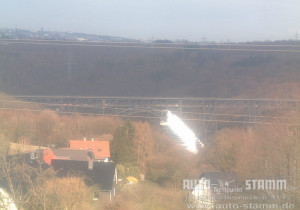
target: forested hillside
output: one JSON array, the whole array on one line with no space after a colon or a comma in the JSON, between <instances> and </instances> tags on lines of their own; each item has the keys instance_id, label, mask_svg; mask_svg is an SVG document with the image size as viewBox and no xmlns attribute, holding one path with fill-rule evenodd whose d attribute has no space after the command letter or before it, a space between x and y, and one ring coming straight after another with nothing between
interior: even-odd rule
<instances>
[{"instance_id":1,"label":"forested hillside","mask_svg":"<svg viewBox=\"0 0 300 210\"><path fill-rule=\"evenodd\" d=\"M224 121L211 136L204 149L196 156L185 151L156 123L137 121L128 121L108 116L60 115L54 111L46 110L34 103L23 102L1 93L0 98L0 150L1 179L5 162L5 154L14 148L7 149L10 142L43 146L54 144L58 147L67 147L69 139L81 139L85 137L99 139L110 137L112 159L117 165L119 179L131 176L138 178L145 177L137 185L129 187L125 184L118 184L117 194L112 203L106 202L104 198L92 203L90 197L93 187L85 185L81 178L60 179L55 176L54 172L46 171L37 175L39 181L33 184L26 171L19 170L20 166L11 169L10 174L16 184L15 189L22 185L27 193L18 197L19 190L11 194L17 198L17 204L25 209L39 209L46 205L59 209L66 208L75 204L82 209L95 204L95 209L177 209L184 209L187 202L184 191L180 191L182 180L191 177L197 179L202 173L211 171L236 172L241 180L257 177L262 178L284 177L290 186L299 186L300 143L299 112L298 108L273 113L272 108L264 121L242 126ZM127 96L208 97L286 98L299 99L300 67L300 53L284 52L215 51L201 50L150 49L72 46L4 44L0 46L0 91L10 94ZM278 196L286 195L290 198L289 202L299 206L300 190L296 190L285 193L278 192ZM65 193L73 186L78 190L66 197ZM277 199L279 205L287 199ZM54 183L60 183L57 191Z\"/></svg>"},{"instance_id":2,"label":"forested hillside","mask_svg":"<svg viewBox=\"0 0 300 210\"><path fill-rule=\"evenodd\" d=\"M42 45L20 44L1 44L0 49L0 90L6 93L15 95L19 94L48 95L84 95L107 96L133 96L196 97L236 97L259 98L298 98L300 77L300 53L282 52L217 51L211 50L151 49L99 47Z\"/></svg>"}]
</instances>

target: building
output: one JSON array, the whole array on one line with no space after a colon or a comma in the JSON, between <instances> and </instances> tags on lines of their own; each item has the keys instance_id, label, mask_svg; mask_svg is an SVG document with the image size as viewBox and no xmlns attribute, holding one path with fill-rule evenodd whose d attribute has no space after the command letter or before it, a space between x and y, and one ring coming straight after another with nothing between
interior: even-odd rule
<instances>
[{"instance_id":1,"label":"building","mask_svg":"<svg viewBox=\"0 0 300 210\"><path fill-rule=\"evenodd\" d=\"M110 158L110 142L108 141L98 141L91 139L93 140L70 140L70 149L88 150L92 150L94 154L96 162L97 161L105 161L107 162Z\"/></svg>"},{"instance_id":2,"label":"building","mask_svg":"<svg viewBox=\"0 0 300 210\"><path fill-rule=\"evenodd\" d=\"M57 149L53 148L40 148L28 153L12 155L7 157L9 159L16 159L21 162L23 161L32 167L44 169L51 167L55 170L58 177L67 177L71 175L77 175L85 177L86 184L93 187L94 194L96 199L100 192L109 192L110 198L115 195L115 188L117 177L116 168L116 164L110 160L110 152L109 141L75 141L70 144L74 147L72 148L61 148ZM10 199L0 188L0 210L3 205L14 205ZM97 160L96 157L94 151L97 153Z\"/></svg>"},{"instance_id":3,"label":"building","mask_svg":"<svg viewBox=\"0 0 300 210\"><path fill-rule=\"evenodd\" d=\"M51 149L53 148L44 149L42 153L43 161L45 163L49 166L51 166L57 171L60 177L67 176L72 172L78 172L88 177L92 184L95 184L99 186L101 191L107 191L114 194L115 190L114 185L116 178L116 166L114 162L110 161L110 148L109 141L98 141L90 140L92 141L82 140L70 140L70 148Z\"/></svg>"},{"instance_id":4,"label":"building","mask_svg":"<svg viewBox=\"0 0 300 210\"><path fill-rule=\"evenodd\" d=\"M81 161L61 159L55 159L53 160L52 161L52 165L54 169L54 170L58 172L58 176L61 177L67 176L71 173L69 172L74 172L85 175L88 179L88 184L92 183L91 184L99 186L100 191L114 192L115 190L116 171L115 172L116 166L114 162L93 162L93 168L91 169L88 161Z\"/></svg>"},{"instance_id":5,"label":"building","mask_svg":"<svg viewBox=\"0 0 300 210\"><path fill-rule=\"evenodd\" d=\"M53 160L68 160L81 161L85 161L89 162L94 161L94 154L92 150L86 150L74 149L65 148L61 149L45 149L43 152L43 156L44 162L48 164L49 166L51 165Z\"/></svg>"}]
</instances>

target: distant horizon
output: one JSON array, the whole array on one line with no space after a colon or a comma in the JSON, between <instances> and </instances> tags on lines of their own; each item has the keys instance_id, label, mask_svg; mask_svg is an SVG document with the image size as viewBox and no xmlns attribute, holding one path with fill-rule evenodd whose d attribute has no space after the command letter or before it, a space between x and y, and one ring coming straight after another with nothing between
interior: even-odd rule
<instances>
[{"instance_id":1,"label":"distant horizon","mask_svg":"<svg viewBox=\"0 0 300 210\"><path fill-rule=\"evenodd\" d=\"M144 0L146 1L132 0L125 1L117 0L108 1L84 0L63 1L55 0L46 0L42 1L34 0L23 1L15 0L0 2L0 14L1 26L9 28L25 28L29 30L38 30L42 27L47 31L63 31L77 33L96 34L104 36L125 37L138 40L189 40L193 42L241 42L285 40L296 39L300 30L300 4L298 0L291 0L287 1L275 0L264 1L258 0L229 0L225 1L221 0L208 1L198 0L166 0L156 1Z\"/></svg>"},{"instance_id":2,"label":"distant horizon","mask_svg":"<svg viewBox=\"0 0 300 210\"><path fill-rule=\"evenodd\" d=\"M288 39L268 40L260 40L232 41L229 40L221 41L220 42L212 40L206 39L198 42L186 39L167 39L169 38L161 39L152 39L154 40L149 39L145 40L132 38L130 37L124 37L116 35L100 34L83 32L73 31L52 30L43 29L45 28L41 27L40 29L33 29L17 27L6 27L0 26L0 29L20 30L31 31L29 32L34 32L34 33L43 31L44 32L52 32L71 33L75 33L80 34L91 35L107 37L121 38L126 39L130 39L138 41L145 41L143 42L150 41L165 41L163 40L175 42L178 41L185 41L193 43L204 43L202 42L209 43L239 43L258 42L271 42L290 41L300 41L296 35L293 40L293 38Z\"/></svg>"}]
</instances>

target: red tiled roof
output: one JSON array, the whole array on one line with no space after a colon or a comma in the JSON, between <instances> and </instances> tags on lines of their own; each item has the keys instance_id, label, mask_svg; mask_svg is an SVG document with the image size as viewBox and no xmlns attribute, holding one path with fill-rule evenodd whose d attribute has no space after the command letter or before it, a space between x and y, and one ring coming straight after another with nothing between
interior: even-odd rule
<instances>
[{"instance_id":1,"label":"red tiled roof","mask_svg":"<svg viewBox=\"0 0 300 210\"><path fill-rule=\"evenodd\" d=\"M99 141L77 140L70 140L70 149L81 149L83 150L92 149L94 153L95 157L95 159L99 159L110 158L110 146L109 141Z\"/></svg>"}]
</instances>

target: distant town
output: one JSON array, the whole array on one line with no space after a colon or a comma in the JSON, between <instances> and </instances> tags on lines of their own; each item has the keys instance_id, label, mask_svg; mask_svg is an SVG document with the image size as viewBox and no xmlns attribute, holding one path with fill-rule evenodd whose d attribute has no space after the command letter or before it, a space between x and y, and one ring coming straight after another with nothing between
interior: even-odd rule
<instances>
[{"instance_id":1,"label":"distant town","mask_svg":"<svg viewBox=\"0 0 300 210\"><path fill-rule=\"evenodd\" d=\"M0 29L0 38L3 39L23 39L44 40L50 40L83 41L99 41L130 42L137 42L137 40L127 38L108 36L99 35L91 34L77 33L69 32L47 31L43 30L43 28L37 31L21 29L1 28Z\"/></svg>"},{"instance_id":2,"label":"distant town","mask_svg":"<svg viewBox=\"0 0 300 210\"><path fill-rule=\"evenodd\" d=\"M45 31L42 26L40 30L30 30L14 28L15 29L9 28L0 27L0 39L23 40L41 40L48 41L46 40L65 41L70 41L93 42L124 42L143 43L147 43L166 44L171 43L202 44L240 44L229 40L219 42L209 41L206 37L202 37L200 42L193 42L183 39L170 40L168 39L154 39L154 38L147 40L141 40L128 38L103 35L90 34L73 32L51 31ZM243 42L241 43L262 44L260 43L267 44L299 44L299 41L296 37L295 39L270 41L269 40L261 41Z\"/></svg>"},{"instance_id":3,"label":"distant town","mask_svg":"<svg viewBox=\"0 0 300 210\"><path fill-rule=\"evenodd\" d=\"M114 42L128 42L143 43L145 42L150 43L152 42L160 44L167 43L195 43L184 39L178 39L173 41L166 39L161 40L161 39L140 40L121 37L102 35L91 34L71 32L51 31L47 31L42 28L39 30L33 30L5 28L0 28L0 39L25 40L23 39L30 40L46 40L77 41L91 41ZM215 43L213 42L209 42L204 37L202 43Z\"/></svg>"}]
</instances>

